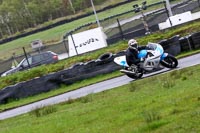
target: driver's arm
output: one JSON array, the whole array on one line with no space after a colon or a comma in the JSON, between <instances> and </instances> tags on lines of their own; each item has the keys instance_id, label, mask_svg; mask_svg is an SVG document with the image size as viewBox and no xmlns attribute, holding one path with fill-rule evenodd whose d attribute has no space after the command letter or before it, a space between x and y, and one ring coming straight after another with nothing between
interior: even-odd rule
<instances>
[{"instance_id":1,"label":"driver's arm","mask_svg":"<svg viewBox=\"0 0 200 133\"><path fill-rule=\"evenodd\" d=\"M139 51L145 49L147 49L147 46L142 46L138 47L138 49Z\"/></svg>"}]
</instances>

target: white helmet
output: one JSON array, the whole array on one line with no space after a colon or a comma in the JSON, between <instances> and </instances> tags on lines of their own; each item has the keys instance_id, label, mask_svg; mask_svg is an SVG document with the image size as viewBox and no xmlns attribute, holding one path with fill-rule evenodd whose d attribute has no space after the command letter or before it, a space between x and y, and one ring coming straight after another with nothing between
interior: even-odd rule
<instances>
[{"instance_id":1,"label":"white helmet","mask_svg":"<svg viewBox=\"0 0 200 133\"><path fill-rule=\"evenodd\" d=\"M137 41L134 39L130 39L128 42L129 47L133 49L137 49L138 48Z\"/></svg>"}]
</instances>

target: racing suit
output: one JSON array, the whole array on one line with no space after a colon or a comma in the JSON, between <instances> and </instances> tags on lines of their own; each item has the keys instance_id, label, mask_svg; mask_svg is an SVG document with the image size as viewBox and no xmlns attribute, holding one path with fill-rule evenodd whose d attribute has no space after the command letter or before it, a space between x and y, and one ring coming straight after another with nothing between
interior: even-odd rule
<instances>
[{"instance_id":1,"label":"racing suit","mask_svg":"<svg viewBox=\"0 0 200 133\"><path fill-rule=\"evenodd\" d=\"M128 65L131 66L132 64L137 65L138 65L139 61L140 63L140 58L139 60L138 55L139 51L148 48L145 46L140 46L136 49L128 48L126 51L126 60Z\"/></svg>"}]
</instances>

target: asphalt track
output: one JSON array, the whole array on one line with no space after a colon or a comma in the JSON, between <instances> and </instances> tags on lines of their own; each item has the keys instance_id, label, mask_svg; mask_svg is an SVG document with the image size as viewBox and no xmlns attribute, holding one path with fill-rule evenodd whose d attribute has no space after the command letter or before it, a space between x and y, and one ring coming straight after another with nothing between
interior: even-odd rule
<instances>
[{"instance_id":1,"label":"asphalt track","mask_svg":"<svg viewBox=\"0 0 200 133\"><path fill-rule=\"evenodd\" d=\"M85 96L92 93L96 93L122 86L123 85L127 84L132 81L134 80L126 76L122 76L120 77L119 77L108 80L101 82L85 87L81 88L77 90L73 91L57 96L53 97L37 102L27 105L10 110L0 113L0 120L6 119L29 112L36 108L55 104L66 101L70 99L74 99ZM179 62L179 64L177 68L175 69L180 69L196 65L200 64L200 54L196 54L191 56L183 58L178 60ZM170 69L165 68L159 71L144 75L143 78L159 74L164 73L169 71Z\"/></svg>"}]
</instances>

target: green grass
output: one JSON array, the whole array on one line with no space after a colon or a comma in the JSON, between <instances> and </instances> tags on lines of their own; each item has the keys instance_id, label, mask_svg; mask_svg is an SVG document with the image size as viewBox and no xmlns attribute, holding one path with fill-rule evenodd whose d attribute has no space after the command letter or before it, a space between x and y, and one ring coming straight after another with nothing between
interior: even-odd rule
<instances>
[{"instance_id":1,"label":"green grass","mask_svg":"<svg viewBox=\"0 0 200 133\"><path fill-rule=\"evenodd\" d=\"M67 132L74 133L96 133L100 132L117 133L159 133L171 133L200 132L199 122L200 123L200 80L199 76L200 72L200 65L199 65L181 70L173 71L169 73L155 76L132 82L126 85L96 94L89 94L88 96L66 102L53 106L38 108L31 112L20 116L0 121L0 129L1 133L7 132L18 133L27 133L25 132L34 133L44 133L42 132L55 133ZM173 86L165 86L166 82L174 82Z\"/></svg>"}]
</instances>

